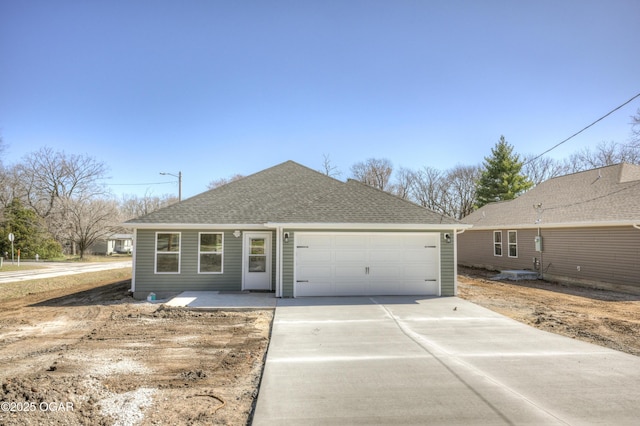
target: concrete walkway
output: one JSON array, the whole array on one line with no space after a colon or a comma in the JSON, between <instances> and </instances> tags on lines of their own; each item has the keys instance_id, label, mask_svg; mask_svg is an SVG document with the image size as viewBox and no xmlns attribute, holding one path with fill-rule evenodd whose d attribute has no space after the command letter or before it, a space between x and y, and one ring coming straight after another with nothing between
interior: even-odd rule
<instances>
[{"instance_id":1,"label":"concrete walkway","mask_svg":"<svg viewBox=\"0 0 640 426\"><path fill-rule=\"evenodd\" d=\"M371 298L311 298L278 300L271 339L254 418L253 425L311 424L316 425L378 424L455 425L584 425L593 424L638 425L640 394L640 358L535 329L458 298L375 297Z\"/></svg>"},{"instance_id":2,"label":"concrete walkway","mask_svg":"<svg viewBox=\"0 0 640 426\"><path fill-rule=\"evenodd\" d=\"M165 302L166 306L206 309L259 309L263 308L267 309L276 307L276 300L274 293L252 292L229 292L207 291L185 291Z\"/></svg>"}]
</instances>

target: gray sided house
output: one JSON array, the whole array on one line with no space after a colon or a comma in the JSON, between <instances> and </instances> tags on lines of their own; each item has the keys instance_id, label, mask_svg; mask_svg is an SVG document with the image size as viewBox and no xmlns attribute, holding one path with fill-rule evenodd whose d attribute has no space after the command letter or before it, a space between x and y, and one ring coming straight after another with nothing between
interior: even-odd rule
<instances>
[{"instance_id":1,"label":"gray sided house","mask_svg":"<svg viewBox=\"0 0 640 426\"><path fill-rule=\"evenodd\" d=\"M348 295L419 295L450 296L456 294L456 234L469 226L353 180L342 182L291 161L281 164L206 192L126 223L127 227L134 228L134 260L132 288L136 297L141 298L153 292L159 295L184 291L273 291L277 297Z\"/></svg>"},{"instance_id":2,"label":"gray sided house","mask_svg":"<svg viewBox=\"0 0 640 426\"><path fill-rule=\"evenodd\" d=\"M535 270L545 279L563 282L569 282L636 293L640 293L640 166L623 163L549 179L512 201L494 203L484 206L462 220L474 226L458 237L458 264L498 270L513 269Z\"/></svg>"}]
</instances>

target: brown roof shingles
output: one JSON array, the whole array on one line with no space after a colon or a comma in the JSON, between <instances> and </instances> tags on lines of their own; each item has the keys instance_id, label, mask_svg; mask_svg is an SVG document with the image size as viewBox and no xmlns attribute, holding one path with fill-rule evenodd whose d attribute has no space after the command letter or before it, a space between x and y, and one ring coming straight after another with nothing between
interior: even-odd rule
<instances>
[{"instance_id":1,"label":"brown roof shingles","mask_svg":"<svg viewBox=\"0 0 640 426\"><path fill-rule=\"evenodd\" d=\"M403 224L460 224L457 221L387 193L351 180L345 183L291 161L278 165L198 195L145 216L126 222L131 226L138 224L249 224L279 223L348 223Z\"/></svg>"},{"instance_id":2,"label":"brown roof shingles","mask_svg":"<svg viewBox=\"0 0 640 426\"><path fill-rule=\"evenodd\" d=\"M558 225L564 224L568 225L585 224L592 225L612 223L640 223L640 166L623 163L549 179L512 201L492 203L485 206L463 219L463 223L472 224L475 228L484 227L526 227Z\"/></svg>"}]
</instances>

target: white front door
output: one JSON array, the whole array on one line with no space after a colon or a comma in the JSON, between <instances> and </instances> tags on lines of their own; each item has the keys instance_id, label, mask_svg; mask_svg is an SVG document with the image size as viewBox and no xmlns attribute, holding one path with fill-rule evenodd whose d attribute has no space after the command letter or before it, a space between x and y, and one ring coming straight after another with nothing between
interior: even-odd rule
<instances>
[{"instance_id":1,"label":"white front door","mask_svg":"<svg viewBox=\"0 0 640 426\"><path fill-rule=\"evenodd\" d=\"M271 232L245 232L243 239L243 290L271 290Z\"/></svg>"}]
</instances>

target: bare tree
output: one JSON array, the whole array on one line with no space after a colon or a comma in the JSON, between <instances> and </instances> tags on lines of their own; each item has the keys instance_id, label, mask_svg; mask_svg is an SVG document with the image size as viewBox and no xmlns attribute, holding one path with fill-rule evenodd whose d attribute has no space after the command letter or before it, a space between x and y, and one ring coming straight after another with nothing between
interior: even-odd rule
<instances>
[{"instance_id":1,"label":"bare tree","mask_svg":"<svg viewBox=\"0 0 640 426\"><path fill-rule=\"evenodd\" d=\"M447 172L445 179L447 183L448 202L449 206L445 213L454 218L461 219L473 212L476 201L476 183L481 174L481 166L468 166L458 165Z\"/></svg>"},{"instance_id":2,"label":"bare tree","mask_svg":"<svg viewBox=\"0 0 640 426\"><path fill-rule=\"evenodd\" d=\"M446 188L445 181L445 177L442 171L431 167L425 167L415 173L411 189L412 197L417 203L426 208L439 212L444 212L445 208Z\"/></svg>"},{"instance_id":3,"label":"bare tree","mask_svg":"<svg viewBox=\"0 0 640 426\"><path fill-rule=\"evenodd\" d=\"M68 237L76 246L79 252L81 258L83 258L87 249L100 239L105 238L112 233L114 228L119 224L117 203L113 200L88 198L89 197L78 197L76 198L64 198L62 201L68 214L67 228L69 232Z\"/></svg>"},{"instance_id":4,"label":"bare tree","mask_svg":"<svg viewBox=\"0 0 640 426\"><path fill-rule=\"evenodd\" d=\"M392 163L387 159L380 159L370 158L364 162L354 163L351 167L352 178L368 185L384 191L388 189L389 181L393 170Z\"/></svg>"},{"instance_id":5,"label":"bare tree","mask_svg":"<svg viewBox=\"0 0 640 426\"><path fill-rule=\"evenodd\" d=\"M123 195L119 204L119 210L123 221L138 217L141 217L161 208L168 206L177 202L178 200L175 195L166 194L162 196L152 196L146 193L142 198L134 195Z\"/></svg>"},{"instance_id":6,"label":"bare tree","mask_svg":"<svg viewBox=\"0 0 640 426\"><path fill-rule=\"evenodd\" d=\"M631 136L630 140L632 145L639 149L640 149L640 107L634 116L631 117L632 120L631 125Z\"/></svg>"},{"instance_id":7,"label":"bare tree","mask_svg":"<svg viewBox=\"0 0 640 426\"><path fill-rule=\"evenodd\" d=\"M401 167L396 173L396 177L394 183L390 187L390 192L395 195L401 198L406 199L411 199L411 192L415 178L415 172L409 169Z\"/></svg>"},{"instance_id":8,"label":"bare tree","mask_svg":"<svg viewBox=\"0 0 640 426\"><path fill-rule=\"evenodd\" d=\"M34 209L39 216L45 218L52 214L56 209L56 202L61 199L65 199L80 195L84 197L100 196L105 194L105 189L98 184L98 180L104 178L107 170L106 165L88 156L76 155L67 155L63 152L54 150L48 147L44 147L38 151L25 156L23 162L16 167L16 173L21 185L27 205Z\"/></svg>"},{"instance_id":9,"label":"bare tree","mask_svg":"<svg viewBox=\"0 0 640 426\"><path fill-rule=\"evenodd\" d=\"M220 178L212 181L207 185L207 189L210 190L224 185L229 183L243 178L244 176L240 174L235 174L228 178Z\"/></svg>"},{"instance_id":10,"label":"bare tree","mask_svg":"<svg viewBox=\"0 0 640 426\"><path fill-rule=\"evenodd\" d=\"M548 157L538 157L534 155L529 155L524 158L524 162L522 170L522 173L526 176L536 185L537 185L551 178L563 175L569 173L570 168L567 162L558 161Z\"/></svg>"},{"instance_id":11,"label":"bare tree","mask_svg":"<svg viewBox=\"0 0 640 426\"><path fill-rule=\"evenodd\" d=\"M336 178L341 175L341 173L335 165L334 167L331 163L330 156L327 154L323 154L323 160L322 169L319 171L327 176Z\"/></svg>"},{"instance_id":12,"label":"bare tree","mask_svg":"<svg viewBox=\"0 0 640 426\"><path fill-rule=\"evenodd\" d=\"M568 172L571 173L616 164L623 162L634 164L640 164L640 143L632 141L627 144L620 144L613 142L600 142L594 151L587 147L571 155L567 161Z\"/></svg>"}]
</instances>

